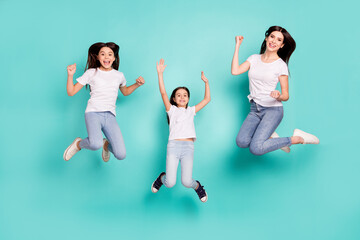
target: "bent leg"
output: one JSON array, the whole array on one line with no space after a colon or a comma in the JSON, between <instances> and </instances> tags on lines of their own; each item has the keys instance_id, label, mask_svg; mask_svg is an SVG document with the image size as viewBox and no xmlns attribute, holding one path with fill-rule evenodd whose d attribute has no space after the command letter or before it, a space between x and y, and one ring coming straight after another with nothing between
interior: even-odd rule
<instances>
[{"instance_id":1,"label":"bent leg","mask_svg":"<svg viewBox=\"0 0 360 240\"><path fill-rule=\"evenodd\" d=\"M162 182L165 186L169 188L173 187L176 183L177 171L179 160L178 154L178 150L175 141L169 141L167 148L166 167L166 172L165 176L162 177Z\"/></svg>"},{"instance_id":2,"label":"bent leg","mask_svg":"<svg viewBox=\"0 0 360 240\"><path fill-rule=\"evenodd\" d=\"M182 154L180 162L181 162L181 179L182 183L185 187L190 188L196 189L198 185L196 181L192 178L193 165L194 151L194 143L192 142L186 142L185 146L183 148Z\"/></svg>"},{"instance_id":3,"label":"bent leg","mask_svg":"<svg viewBox=\"0 0 360 240\"><path fill-rule=\"evenodd\" d=\"M103 131L105 135L109 142L108 148L110 152L112 152L116 159L122 160L125 159L126 155L126 150L125 145L121 131L119 126L116 120L116 118L112 113L108 112L106 112L106 123L104 124Z\"/></svg>"},{"instance_id":4,"label":"bent leg","mask_svg":"<svg viewBox=\"0 0 360 240\"><path fill-rule=\"evenodd\" d=\"M243 148L248 148L252 140L254 134L260 122L260 119L255 112L251 111L246 118L243 123L236 138L236 142L238 147Z\"/></svg>"},{"instance_id":5,"label":"bent leg","mask_svg":"<svg viewBox=\"0 0 360 240\"><path fill-rule=\"evenodd\" d=\"M85 113L85 121L88 134L88 137L82 140L79 144L80 148L83 148L93 150L97 150L101 148L103 143L102 136L101 127L102 123L101 120L101 116L95 112L87 112L89 113Z\"/></svg>"},{"instance_id":6,"label":"bent leg","mask_svg":"<svg viewBox=\"0 0 360 240\"><path fill-rule=\"evenodd\" d=\"M266 108L265 112L261 121L254 134L252 141L250 145L250 151L255 155L262 155L269 152L279 149L283 147L291 145L291 141L289 137L281 138L269 138L276 129L280 123L283 117L283 107L270 107Z\"/></svg>"}]
</instances>

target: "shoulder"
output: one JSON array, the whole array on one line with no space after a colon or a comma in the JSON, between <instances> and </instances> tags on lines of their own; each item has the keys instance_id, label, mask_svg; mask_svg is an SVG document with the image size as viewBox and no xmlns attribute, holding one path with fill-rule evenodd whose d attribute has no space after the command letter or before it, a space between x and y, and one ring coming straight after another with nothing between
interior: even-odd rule
<instances>
[{"instance_id":1,"label":"shoulder","mask_svg":"<svg viewBox=\"0 0 360 240\"><path fill-rule=\"evenodd\" d=\"M97 68L90 68L86 70L85 73L86 74L90 74L95 73L96 69Z\"/></svg>"},{"instance_id":2,"label":"shoulder","mask_svg":"<svg viewBox=\"0 0 360 240\"><path fill-rule=\"evenodd\" d=\"M247 61L251 63L261 58L261 55L259 54L252 54L254 55L250 55L247 59Z\"/></svg>"}]
</instances>

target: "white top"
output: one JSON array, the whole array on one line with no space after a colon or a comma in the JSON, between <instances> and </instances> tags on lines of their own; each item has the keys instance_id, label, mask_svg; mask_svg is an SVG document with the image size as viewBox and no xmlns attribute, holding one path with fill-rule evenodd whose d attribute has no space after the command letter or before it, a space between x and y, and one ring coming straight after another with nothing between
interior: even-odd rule
<instances>
[{"instance_id":1,"label":"white top","mask_svg":"<svg viewBox=\"0 0 360 240\"><path fill-rule=\"evenodd\" d=\"M280 58L275 61L270 63L266 63L262 62L260 54L255 54L250 56L247 60L250 64L250 69L248 73L249 79L249 87L250 93L248 96L249 101L252 100L261 105L267 107L282 106L282 102L275 99L270 96L270 93L276 89L277 84L279 81L279 76L284 75L288 75L288 68L286 63Z\"/></svg>"},{"instance_id":2,"label":"white top","mask_svg":"<svg viewBox=\"0 0 360 240\"><path fill-rule=\"evenodd\" d=\"M126 80L123 73L113 69L109 71L103 71L98 68L90 68L80 77L76 79L80 84L84 85L89 84L91 89L90 94L90 98L88 101L87 107L85 112L98 112L109 111L116 116L116 112L115 110L119 87L126 86Z\"/></svg>"},{"instance_id":3,"label":"white top","mask_svg":"<svg viewBox=\"0 0 360 240\"><path fill-rule=\"evenodd\" d=\"M196 136L194 122L194 116L196 115L195 110L195 106L191 107L183 108L179 108L173 105L172 105L167 113L169 118L169 140L192 138L196 141Z\"/></svg>"}]
</instances>

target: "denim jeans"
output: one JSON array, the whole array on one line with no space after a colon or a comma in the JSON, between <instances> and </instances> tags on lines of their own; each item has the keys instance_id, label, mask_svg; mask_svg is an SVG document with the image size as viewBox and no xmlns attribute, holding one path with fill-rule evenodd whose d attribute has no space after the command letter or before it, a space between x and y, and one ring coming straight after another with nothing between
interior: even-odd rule
<instances>
[{"instance_id":1,"label":"denim jeans","mask_svg":"<svg viewBox=\"0 0 360 240\"><path fill-rule=\"evenodd\" d=\"M108 149L117 159L122 160L126 157L126 151L124 141L119 127L117 123L116 118L111 112L107 111L105 112L89 112L85 113L85 119L88 135L88 137L82 140L79 145L82 148L93 150L97 150L103 147L103 138L102 131L109 142Z\"/></svg>"},{"instance_id":2,"label":"denim jeans","mask_svg":"<svg viewBox=\"0 0 360 240\"><path fill-rule=\"evenodd\" d=\"M162 177L162 181L165 186L169 188L173 187L176 183L177 171L178 165L180 160L181 166L181 178L182 184L186 187L195 189L198 185L196 181L192 177L193 164L194 148L194 143L191 141L185 141L169 140L167 147L166 170L166 175Z\"/></svg>"},{"instance_id":3,"label":"denim jeans","mask_svg":"<svg viewBox=\"0 0 360 240\"><path fill-rule=\"evenodd\" d=\"M270 139L270 137L276 129L280 123L283 117L283 106L275 107L264 107L251 100L250 112L247 117L243 123L237 136L236 141L237 145L241 148L245 148L249 147L251 153L255 155L262 155L269 152L279 149L283 147L291 145L291 141L290 137L278 138L274 138Z\"/></svg>"}]
</instances>

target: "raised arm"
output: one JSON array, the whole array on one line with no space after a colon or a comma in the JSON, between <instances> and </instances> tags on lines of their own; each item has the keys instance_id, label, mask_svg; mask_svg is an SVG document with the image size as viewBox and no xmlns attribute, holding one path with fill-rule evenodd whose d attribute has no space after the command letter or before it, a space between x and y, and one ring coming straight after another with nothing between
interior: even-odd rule
<instances>
[{"instance_id":1,"label":"raised arm","mask_svg":"<svg viewBox=\"0 0 360 240\"><path fill-rule=\"evenodd\" d=\"M75 74L76 70L76 63L73 64L68 66L67 67L68 76L67 81L67 94L70 96L72 96L76 94L83 86L83 85L77 82L74 86L73 81L73 75Z\"/></svg>"},{"instance_id":2,"label":"raised arm","mask_svg":"<svg viewBox=\"0 0 360 240\"><path fill-rule=\"evenodd\" d=\"M232 75L239 75L249 70L250 66L250 63L247 61L243 62L240 66L239 63L239 59L238 61L239 55L239 49L242 42L244 38L242 37L244 36L237 36L235 37L236 43L235 50L232 61L231 71Z\"/></svg>"},{"instance_id":3,"label":"raised arm","mask_svg":"<svg viewBox=\"0 0 360 240\"><path fill-rule=\"evenodd\" d=\"M281 93L277 90L272 91L270 94L270 96L278 100L279 101L287 101L289 98L289 93L288 80L288 76L286 75L282 75L278 77L280 78L279 79L281 88Z\"/></svg>"},{"instance_id":4,"label":"raised arm","mask_svg":"<svg viewBox=\"0 0 360 240\"><path fill-rule=\"evenodd\" d=\"M134 92L138 87L142 86L145 82L144 78L141 76L140 76L136 79L136 83L132 84L134 85L128 86L120 87L120 90L124 96L127 96Z\"/></svg>"},{"instance_id":5,"label":"raised arm","mask_svg":"<svg viewBox=\"0 0 360 240\"><path fill-rule=\"evenodd\" d=\"M210 89L208 80L205 76L203 70L201 73L201 79L204 81L205 85L205 95L203 100L195 106L195 112L197 113L199 111L209 103L211 99L210 94Z\"/></svg>"},{"instance_id":6,"label":"raised arm","mask_svg":"<svg viewBox=\"0 0 360 240\"><path fill-rule=\"evenodd\" d=\"M167 65L164 65L164 59L160 59L160 62L157 62L157 68L159 83L159 87L160 93L166 109L166 111L169 111L171 106L171 104L168 98L165 88L163 78L163 73Z\"/></svg>"}]
</instances>

